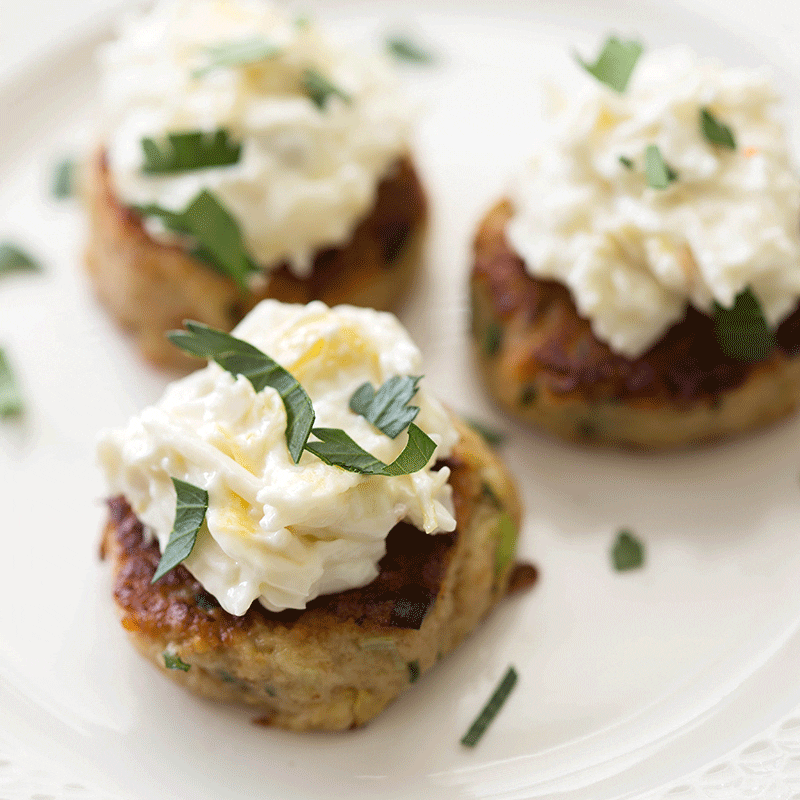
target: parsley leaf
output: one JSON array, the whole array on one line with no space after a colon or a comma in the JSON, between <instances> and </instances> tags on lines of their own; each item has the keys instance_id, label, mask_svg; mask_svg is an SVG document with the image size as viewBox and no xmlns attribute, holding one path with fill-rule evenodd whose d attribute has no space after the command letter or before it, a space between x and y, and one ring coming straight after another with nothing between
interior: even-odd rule
<instances>
[{"instance_id":1,"label":"parsley leaf","mask_svg":"<svg viewBox=\"0 0 800 800\"><path fill-rule=\"evenodd\" d=\"M420 669L420 665L418 660L414 660L407 662L407 666L409 677L409 683L415 683L419 679L421 671Z\"/></svg>"},{"instance_id":2,"label":"parsley leaf","mask_svg":"<svg viewBox=\"0 0 800 800\"><path fill-rule=\"evenodd\" d=\"M177 655L165 651L163 654L166 669L177 669L186 672L190 670L190 665L185 662Z\"/></svg>"},{"instance_id":3,"label":"parsley leaf","mask_svg":"<svg viewBox=\"0 0 800 800\"><path fill-rule=\"evenodd\" d=\"M151 138L143 138L141 143L145 158L143 172L149 174L164 174L231 165L239 161L243 145L230 142L227 130L218 129L212 132L193 131L169 134L166 141L159 144Z\"/></svg>"},{"instance_id":4,"label":"parsley leaf","mask_svg":"<svg viewBox=\"0 0 800 800\"><path fill-rule=\"evenodd\" d=\"M251 38L226 43L216 46L206 48L202 51L207 57L207 63L192 73L192 78L201 78L217 68L246 66L263 61L276 55L280 52L280 47L262 38Z\"/></svg>"},{"instance_id":5,"label":"parsley leaf","mask_svg":"<svg viewBox=\"0 0 800 800\"><path fill-rule=\"evenodd\" d=\"M14 272L27 271L27 272L36 271L40 269L39 263L26 253L11 243L5 242L0 243L0 275Z\"/></svg>"},{"instance_id":6,"label":"parsley leaf","mask_svg":"<svg viewBox=\"0 0 800 800\"><path fill-rule=\"evenodd\" d=\"M736 149L735 139L731 128L718 120L707 107L700 108L700 122L703 133L706 138L710 143L731 149Z\"/></svg>"},{"instance_id":7,"label":"parsley leaf","mask_svg":"<svg viewBox=\"0 0 800 800\"><path fill-rule=\"evenodd\" d=\"M415 419L419 411L418 407L407 405L417 391L417 385L422 376L394 376L386 381L376 392L369 382L365 383L358 388L351 398L349 405L352 411L364 417L385 434L393 439Z\"/></svg>"},{"instance_id":8,"label":"parsley leaf","mask_svg":"<svg viewBox=\"0 0 800 800\"><path fill-rule=\"evenodd\" d=\"M289 451L295 463L299 461L314 422L315 414L310 398L297 380L274 360L249 343L198 322L188 320L184 323L188 331L171 331L167 335L171 342L186 352L196 356L212 359L233 375L245 375L257 393L269 385L278 392L283 402L287 417L286 440Z\"/></svg>"},{"instance_id":9,"label":"parsley leaf","mask_svg":"<svg viewBox=\"0 0 800 800\"><path fill-rule=\"evenodd\" d=\"M166 547L150 583L154 583L189 556L195 544L198 532L204 521L208 505L208 492L173 477L171 479L176 491L176 511L174 524Z\"/></svg>"},{"instance_id":10,"label":"parsley leaf","mask_svg":"<svg viewBox=\"0 0 800 800\"><path fill-rule=\"evenodd\" d=\"M667 188L669 184L678 179L678 173L669 166L664 160L659 148L656 145L652 144L646 148L645 155L645 169L647 184L652 188L662 190Z\"/></svg>"},{"instance_id":11,"label":"parsley leaf","mask_svg":"<svg viewBox=\"0 0 800 800\"><path fill-rule=\"evenodd\" d=\"M308 68L303 71L302 83L303 89L315 105L320 109L324 109L329 98L333 96L337 96L347 103L351 102L352 98L345 92L317 70L312 68Z\"/></svg>"},{"instance_id":12,"label":"parsley leaf","mask_svg":"<svg viewBox=\"0 0 800 800\"><path fill-rule=\"evenodd\" d=\"M392 463L387 465L364 450L347 434L340 429L322 428L313 428L312 433L322 441L306 443L305 448L326 463L359 474L389 476L399 476L413 473L425 468L436 447L435 442L413 423L408 426L408 441L404 449Z\"/></svg>"},{"instance_id":13,"label":"parsley leaf","mask_svg":"<svg viewBox=\"0 0 800 800\"><path fill-rule=\"evenodd\" d=\"M644 548L641 542L635 538L630 530L622 529L619 532L616 540L612 548L611 555L614 568L618 571L624 571L639 568L644 564Z\"/></svg>"},{"instance_id":14,"label":"parsley leaf","mask_svg":"<svg viewBox=\"0 0 800 800\"><path fill-rule=\"evenodd\" d=\"M504 704L517 682L518 675L514 667L510 666L493 694L467 732L461 740L461 744L468 747L474 747L482 737L493 720Z\"/></svg>"},{"instance_id":15,"label":"parsley leaf","mask_svg":"<svg viewBox=\"0 0 800 800\"><path fill-rule=\"evenodd\" d=\"M0 348L0 417L4 418L19 415L23 409L23 404L22 397L13 373L4 353Z\"/></svg>"},{"instance_id":16,"label":"parsley leaf","mask_svg":"<svg viewBox=\"0 0 800 800\"><path fill-rule=\"evenodd\" d=\"M759 302L751 289L746 288L735 299L733 307L726 309L715 302L713 316L716 338L724 354L734 360L753 362L765 359L775 345L775 338L765 319Z\"/></svg>"},{"instance_id":17,"label":"parsley leaf","mask_svg":"<svg viewBox=\"0 0 800 800\"><path fill-rule=\"evenodd\" d=\"M642 44L636 41L623 41L615 37L610 37L594 64L589 64L576 54L575 58L581 66L598 80L619 93L623 93L627 86L635 66L644 49Z\"/></svg>"},{"instance_id":18,"label":"parsley leaf","mask_svg":"<svg viewBox=\"0 0 800 800\"><path fill-rule=\"evenodd\" d=\"M77 163L72 159L64 159L54 168L51 186L52 195L59 200L71 197L75 192L75 176L77 169Z\"/></svg>"},{"instance_id":19,"label":"parsley leaf","mask_svg":"<svg viewBox=\"0 0 800 800\"><path fill-rule=\"evenodd\" d=\"M133 208L144 216L158 216L169 230L193 236L198 244L198 252L194 255L208 262L222 273L232 278L243 291L247 291L246 277L258 269L248 254L237 222L210 192L204 189L200 192L183 212L173 212L155 205L139 206Z\"/></svg>"},{"instance_id":20,"label":"parsley leaf","mask_svg":"<svg viewBox=\"0 0 800 800\"><path fill-rule=\"evenodd\" d=\"M481 422L471 418L465 418L466 423L486 441L490 446L497 447L505 441L506 434Z\"/></svg>"},{"instance_id":21,"label":"parsley leaf","mask_svg":"<svg viewBox=\"0 0 800 800\"><path fill-rule=\"evenodd\" d=\"M386 47L389 53L397 59L403 61L419 64L432 64L435 60L433 53L413 41L408 36L395 35L386 37Z\"/></svg>"},{"instance_id":22,"label":"parsley leaf","mask_svg":"<svg viewBox=\"0 0 800 800\"><path fill-rule=\"evenodd\" d=\"M627 170L632 170L634 165L633 160L623 155L619 155L619 161Z\"/></svg>"}]
</instances>

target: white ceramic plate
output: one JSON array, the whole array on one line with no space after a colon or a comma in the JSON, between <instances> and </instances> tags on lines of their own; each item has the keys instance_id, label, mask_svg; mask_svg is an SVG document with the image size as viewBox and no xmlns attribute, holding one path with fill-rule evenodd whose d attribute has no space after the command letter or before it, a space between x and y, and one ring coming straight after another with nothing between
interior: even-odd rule
<instances>
[{"instance_id":1,"label":"white ceramic plate","mask_svg":"<svg viewBox=\"0 0 800 800\"><path fill-rule=\"evenodd\" d=\"M652 46L682 42L734 64L758 65L776 56L753 35L738 36L663 0L592 2L585 0L498 0L469 4L431 0L421 12L408 5L331 0L320 13L348 35L378 42L383 30L398 25L425 38L442 56L433 69L406 69L410 88L424 103L417 150L434 208L428 270L402 316L428 357L427 379L456 409L499 424L511 434L504 453L520 480L527 510L521 553L539 564L542 579L531 593L507 601L471 639L364 730L336 735L297 735L253 726L250 712L199 701L165 680L131 650L110 608L108 571L96 559L104 490L93 457L93 440L100 427L117 425L158 396L169 378L144 366L95 302L81 269L83 218L73 202L57 203L47 196L51 168L61 155L89 145L94 87L91 58L99 33L58 53L1 91L4 133L0 142L0 239L11 237L42 258L44 273L3 278L0 284L0 344L7 347L28 401L24 419L0 425L0 488L3 516L0 567L0 798L124 796L133 800L249 798L562 798L566 800L694 796L790 798L799 788L800 723L793 716L800 703L800 421L791 421L742 441L698 451L650 457L585 450L542 438L497 416L475 377L467 346L466 280L474 225L541 136L542 80L583 80L570 57L573 47L591 55L611 28L641 35ZM517 689L477 749L465 750L458 741L509 663L521 673ZM647 567L621 575L610 567L609 546L620 526L631 527L647 545ZM792 68L772 61L790 105L800 100Z\"/></svg>"}]
</instances>

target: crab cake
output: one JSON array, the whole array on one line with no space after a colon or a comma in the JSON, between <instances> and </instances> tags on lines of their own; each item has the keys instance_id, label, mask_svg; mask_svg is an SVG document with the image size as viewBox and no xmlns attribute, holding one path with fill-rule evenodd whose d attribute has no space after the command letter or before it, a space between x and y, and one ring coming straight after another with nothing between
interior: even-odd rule
<instances>
[{"instance_id":1,"label":"crab cake","mask_svg":"<svg viewBox=\"0 0 800 800\"><path fill-rule=\"evenodd\" d=\"M477 625L506 591L513 569L513 535L519 525L519 506L512 480L494 452L470 429L460 424L461 441L445 464L450 467L457 524L454 532L430 537L407 523L398 523L388 535L378 577L367 586L316 598L303 611L270 612L256 602L241 617L228 614L184 567L178 567L155 584L150 583L160 557L156 541L146 541L142 525L122 497L111 500L103 547L114 565L114 598L124 627L138 650L176 681L208 698L245 703L262 711L261 722L295 730L339 730L358 726L370 720L452 649Z\"/></svg>"},{"instance_id":2,"label":"crab cake","mask_svg":"<svg viewBox=\"0 0 800 800\"><path fill-rule=\"evenodd\" d=\"M504 408L528 422L568 439L651 448L683 446L730 436L774 421L794 411L800 394L800 181L792 170L783 129L776 117L774 89L763 72L727 69L680 49L658 52L634 65L632 44L611 40L584 86L572 99L548 146L526 167L509 198L496 205L482 222L476 237L472 279L473 331L478 360L490 391ZM627 48L631 86L602 84L603 69Z\"/></svg>"},{"instance_id":3,"label":"crab cake","mask_svg":"<svg viewBox=\"0 0 800 800\"><path fill-rule=\"evenodd\" d=\"M125 429L103 433L98 451L112 497L103 548L113 563L115 602L135 646L169 675L205 697L245 702L262 710L264 722L297 730L349 728L368 721L470 632L510 587L531 579L531 570L513 570L520 511L516 491L508 472L481 437L458 421L419 385L420 354L393 315L346 306L330 309L317 301L303 308L264 300L223 343L225 353L254 347L274 358L307 393L316 415L313 437L296 460L291 447L299 409L270 385L263 387L217 363L173 383L159 402L138 414ZM203 505L189 552L174 560L173 531L186 535L184 511ZM195 353L201 340L218 341L225 334L189 324ZM192 503L182 501L186 486L195 494ZM334 452L321 446L334 440Z\"/></svg>"},{"instance_id":4,"label":"crab cake","mask_svg":"<svg viewBox=\"0 0 800 800\"><path fill-rule=\"evenodd\" d=\"M318 298L329 304L348 303L384 309L395 305L408 287L420 257L426 218L426 199L408 148L412 114L388 62L334 42L311 20L298 21L276 4L251 0L163 0L148 12L128 18L118 38L101 52L103 123L101 142L83 181L90 226L86 262L100 300L131 334L146 357L159 364L185 365L185 359L162 336L187 316L228 331L262 298L301 303Z\"/></svg>"},{"instance_id":5,"label":"crab cake","mask_svg":"<svg viewBox=\"0 0 800 800\"><path fill-rule=\"evenodd\" d=\"M515 416L564 438L584 442L656 448L676 447L720 438L775 421L795 410L800 392L800 309L796 309L776 330L775 344L767 357L755 363L726 357L716 340L713 319L688 306L686 316L646 353L635 359L616 354L593 334L589 321L580 315L567 288L558 282L533 278L508 242L504 231L513 211L506 201L495 207L482 223L475 243L476 259L471 281L473 304L473 334L477 359L489 390L500 405Z\"/></svg>"}]
</instances>

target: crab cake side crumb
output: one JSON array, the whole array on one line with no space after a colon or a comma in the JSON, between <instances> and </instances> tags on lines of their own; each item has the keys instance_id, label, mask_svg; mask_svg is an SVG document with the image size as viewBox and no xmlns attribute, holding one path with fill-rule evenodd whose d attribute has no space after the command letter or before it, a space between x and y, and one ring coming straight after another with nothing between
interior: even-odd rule
<instances>
[{"instance_id":1,"label":"crab cake side crumb","mask_svg":"<svg viewBox=\"0 0 800 800\"><path fill-rule=\"evenodd\" d=\"M679 447L722 438L773 422L793 412L800 397L800 305L777 329L775 347L766 359L751 364L730 359L718 347L712 319L689 306L684 320L673 326L657 344L639 358L630 359L615 353L593 335L588 321L580 316L567 288L556 282L529 276L523 261L508 243L505 232L514 210L507 200L492 209L481 224L475 242L475 263L471 278L473 338L478 362L489 390L500 405L517 417L564 438L584 442L651 448Z\"/></svg>"},{"instance_id":2,"label":"crab cake side crumb","mask_svg":"<svg viewBox=\"0 0 800 800\"><path fill-rule=\"evenodd\" d=\"M115 193L103 152L99 152L89 165L83 187L89 218L89 238L86 254L87 268L98 296L119 324L128 329L145 357L158 365L184 368L194 363L167 342L164 332L179 327L187 317L229 332L261 299L272 298L289 303L306 303L317 298L332 307L344 303L385 310L395 306L407 290L421 256L427 210L423 189L409 155L399 159L379 185L372 210L357 226L347 244L318 252L309 279L298 278L284 265L269 273L265 288L244 294L231 278L220 274L179 247L159 243L149 236L138 213L122 205Z\"/></svg>"},{"instance_id":3,"label":"crab cake side crumb","mask_svg":"<svg viewBox=\"0 0 800 800\"><path fill-rule=\"evenodd\" d=\"M104 533L103 550L113 564L115 602L124 627L137 648L168 675L191 690L209 698L246 703L263 711L262 723L295 730L342 730L360 725L371 719L463 639L505 594L514 569L512 556L521 515L514 482L496 455L474 431L457 422L462 439L449 460L458 529L451 534L427 535L402 522L390 532L379 576L368 586L314 599L304 611L269 612L256 602L241 618L227 614L182 565L150 585L160 554L156 541L147 541L141 524L121 497L110 501L110 517ZM184 668L167 669L165 655L179 658ZM534 576L526 573L520 579L529 585Z\"/></svg>"}]
</instances>

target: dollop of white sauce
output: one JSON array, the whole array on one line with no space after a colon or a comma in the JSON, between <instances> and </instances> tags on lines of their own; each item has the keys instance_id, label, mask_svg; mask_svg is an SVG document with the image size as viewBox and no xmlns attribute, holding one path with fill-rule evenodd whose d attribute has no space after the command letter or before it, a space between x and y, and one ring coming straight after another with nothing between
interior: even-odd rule
<instances>
[{"instance_id":1,"label":"dollop of white sauce","mask_svg":"<svg viewBox=\"0 0 800 800\"><path fill-rule=\"evenodd\" d=\"M147 13L128 17L117 40L105 46L100 55L105 144L114 187L124 205L156 204L173 211L182 211L202 189L210 190L239 223L246 246L256 263L268 271L285 260L300 277L308 275L317 250L345 243L374 203L377 185L407 146L411 115L387 61L330 41L312 21L299 20L268 0L165 0ZM233 165L165 175L143 174L142 138L163 142L168 134L198 130L209 132L221 128L243 146L240 161ZM208 63L208 48L260 39L279 48L275 55L255 64L215 68L202 76L196 72ZM316 70L349 96L350 102L333 95L319 109L303 90L303 73L308 67ZM163 229L150 222L150 233L163 236Z\"/></svg>"},{"instance_id":2,"label":"dollop of white sauce","mask_svg":"<svg viewBox=\"0 0 800 800\"><path fill-rule=\"evenodd\" d=\"M421 386L411 403L420 409L415 421L438 445L426 469L403 477L364 476L330 466L306 451L295 465L285 444L286 412L277 391L269 387L258 393L244 376L236 377L213 363L170 385L161 399L132 419L125 429L104 431L100 436L99 459L112 494L122 494L164 552L174 522L176 499L171 476L207 490L210 499L205 520L185 566L230 614L243 615L256 598L269 610L300 609L316 596L366 585L377 576L388 532L402 519L431 535L456 529L448 468L430 469L436 460L449 456L459 436L446 409ZM232 332L274 358L298 379L312 399L318 427L342 428L364 449L389 464L407 444L406 431L393 440L348 408L351 395L367 380L377 387L394 375L422 375L422 356L401 324L392 314L345 306L330 309L319 301L302 307L266 300L256 307Z\"/></svg>"},{"instance_id":3,"label":"dollop of white sauce","mask_svg":"<svg viewBox=\"0 0 800 800\"><path fill-rule=\"evenodd\" d=\"M671 325L683 317L687 302L708 313L716 302L728 308L746 287L752 288L770 325L775 326L793 310L800 295L800 181L792 168L784 129L776 114L777 97L768 70L725 69L714 60L701 60L683 47L646 54L637 65L627 90L620 95L587 74L581 91L567 102L550 138L527 167L510 194L516 212L508 228L509 240L533 276L558 280L569 288L580 313L590 320L594 334L624 356L636 357L656 343ZM655 143L667 164L679 175L665 190L648 188L644 168L645 149ZM734 131L736 150L712 145L704 136L699 117L703 107ZM621 156L634 162L631 170L620 163Z\"/></svg>"}]
</instances>

